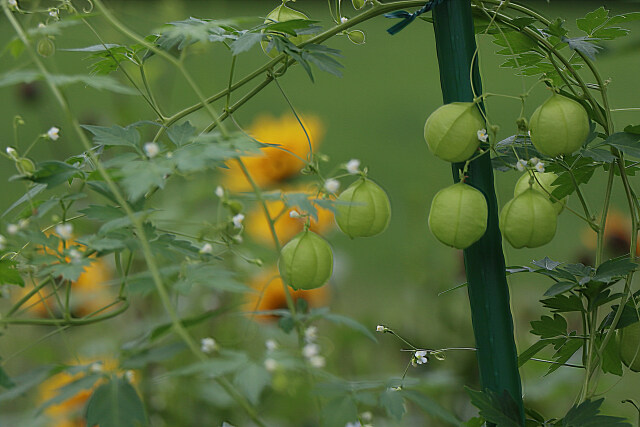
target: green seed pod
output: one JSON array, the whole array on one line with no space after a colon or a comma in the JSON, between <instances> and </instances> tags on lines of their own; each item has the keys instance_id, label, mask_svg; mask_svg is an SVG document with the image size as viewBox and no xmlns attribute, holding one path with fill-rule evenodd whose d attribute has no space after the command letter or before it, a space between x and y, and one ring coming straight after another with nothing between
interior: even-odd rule
<instances>
[{"instance_id":1,"label":"green seed pod","mask_svg":"<svg viewBox=\"0 0 640 427\"><path fill-rule=\"evenodd\" d=\"M440 107L429 116L425 124L424 135L426 141L431 152L438 157L448 162L459 162L468 160L476 151L480 144L477 132L486 126L476 105L469 102L454 102Z\"/></svg>"},{"instance_id":2,"label":"green seed pod","mask_svg":"<svg viewBox=\"0 0 640 427\"><path fill-rule=\"evenodd\" d=\"M312 289L317 288L325 284L331 277L333 266L333 256L331 248L327 241L318 235L310 231L306 230L297 235L282 248L278 262L278 268L283 282L295 289Z\"/></svg>"},{"instance_id":3,"label":"green seed pod","mask_svg":"<svg viewBox=\"0 0 640 427\"><path fill-rule=\"evenodd\" d=\"M268 24L271 24L275 22L284 22L299 19L308 19L308 16L303 13L288 7L284 4L281 5L272 10L267 16L264 22ZM309 39L313 35L309 34L303 34L305 35L292 36L288 35L289 40L296 45L298 45ZM267 47L270 41L265 39L261 41L262 50L270 57L274 58L281 53L276 49L272 49L267 53Z\"/></svg>"},{"instance_id":4,"label":"green seed pod","mask_svg":"<svg viewBox=\"0 0 640 427\"><path fill-rule=\"evenodd\" d=\"M364 44L366 39L365 34L363 31L359 30L355 30L347 32L348 39L355 44Z\"/></svg>"},{"instance_id":5,"label":"green seed pod","mask_svg":"<svg viewBox=\"0 0 640 427\"><path fill-rule=\"evenodd\" d=\"M534 189L526 189L525 191L505 204L500 215L500 228L507 241L515 248L527 247L532 248L541 246L551 241L555 235L557 220L557 214L551 202L544 196Z\"/></svg>"},{"instance_id":6,"label":"green seed pod","mask_svg":"<svg viewBox=\"0 0 640 427\"><path fill-rule=\"evenodd\" d=\"M640 322L636 322L629 326L620 329L620 355L624 364L632 370L636 372L640 372Z\"/></svg>"},{"instance_id":7,"label":"green seed pod","mask_svg":"<svg viewBox=\"0 0 640 427\"><path fill-rule=\"evenodd\" d=\"M45 36L39 39L36 46L36 50L38 54L44 57L48 57L52 56L55 52L55 45L51 38Z\"/></svg>"},{"instance_id":8,"label":"green seed pod","mask_svg":"<svg viewBox=\"0 0 640 427\"><path fill-rule=\"evenodd\" d=\"M357 237L367 237L374 236L383 232L387 227L390 221L391 213L390 202L386 193L382 188L368 178L363 177L352 184L340 194L337 201L350 203L336 206L336 221L340 229L347 235L352 238Z\"/></svg>"},{"instance_id":9,"label":"green seed pod","mask_svg":"<svg viewBox=\"0 0 640 427\"><path fill-rule=\"evenodd\" d=\"M480 239L485 233L487 225L488 209L485 197L480 191L469 185L459 182L441 190L433 197L428 219L428 224L431 231L438 240L447 245L460 249L465 249Z\"/></svg>"},{"instance_id":10,"label":"green seed pod","mask_svg":"<svg viewBox=\"0 0 640 427\"><path fill-rule=\"evenodd\" d=\"M361 9L365 4L365 0L352 0L352 4L355 9Z\"/></svg>"},{"instance_id":11,"label":"green seed pod","mask_svg":"<svg viewBox=\"0 0 640 427\"><path fill-rule=\"evenodd\" d=\"M555 173L547 172L540 173L538 172L533 172L538 179L534 182L531 187L550 200L557 214L561 213L565 206L567 197L563 198L562 200L556 201L549 198L549 193L553 193L554 187L552 184L558 177ZM530 177L529 173L524 173L516 183L514 190L514 198L526 190L530 188L529 181L530 183Z\"/></svg>"},{"instance_id":12,"label":"green seed pod","mask_svg":"<svg viewBox=\"0 0 640 427\"><path fill-rule=\"evenodd\" d=\"M35 172L36 168L34 162L29 159L25 157L21 157L16 160L15 163L16 168L21 175L30 176Z\"/></svg>"},{"instance_id":13,"label":"green seed pod","mask_svg":"<svg viewBox=\"0 0 640 427\"><path fill-rule=\"evenodd\" d=\"M530 135L533 145L542 153L548 156L553 157L563 154L568 155L578 150L585 141L589 133L589 119L587 113L580 103L561 95L554 94L536 109L531 117L529 124Z\"/></svg>"}]
</instances>

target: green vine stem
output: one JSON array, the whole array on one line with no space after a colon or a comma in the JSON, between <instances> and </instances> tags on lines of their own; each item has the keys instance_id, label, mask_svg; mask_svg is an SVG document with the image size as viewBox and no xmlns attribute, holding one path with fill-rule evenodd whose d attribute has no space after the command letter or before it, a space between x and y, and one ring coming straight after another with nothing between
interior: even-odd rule
<instances>
[{"instance_id":1,"label":"green vine stem","mask_svg":"<svg viewBox=\"0 0 640 427\"><path fill-rule=\"evenodd\" d=\"M196 357L202 361L206 361L207 357L201 352L181 322L172 304L164 284L150 246L141 219L134 212L111 177L93 151L91 145L75 116L72 112L64 96L52 79L50 74L31 46L26 34L7 6L6 2L2 2L2 7L5 14L18 36L24 44L28 53L36 66L42 74L46 82L83 145L87 154L93 162L109 188L131 222L138 236L143 254L164 309L169 315L174 330L182 339ZM226 378L220 377L215 379L223 388L245 411L254 422L261 427L266 426L258 416L254 408L233 386ZM95 0L96 4L102 6L99 0ZM110 14L106 14L107 19Z\"/></svg>"}]
</instances>

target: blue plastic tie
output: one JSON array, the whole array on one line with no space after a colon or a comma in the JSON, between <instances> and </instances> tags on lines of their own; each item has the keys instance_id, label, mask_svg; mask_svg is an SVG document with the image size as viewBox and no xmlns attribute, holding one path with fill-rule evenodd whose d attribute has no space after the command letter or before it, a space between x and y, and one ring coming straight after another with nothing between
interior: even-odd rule
<instances>
[{"instance_id":1,"label":"blue plastic tie","mask_svg":"<svg viewBox=\"0 0 640 427\"><path fill-rule=\"evenodd\" d=\"M431 10L436 6L442 3L447 0L429 0L424 6L412 13L402 10L389 13L383 15L387 18L403 18L400 22L387 29L387 32L391 35L395 35L407 26L412 22L420 15Z\"/></svg>"}]
</instances>

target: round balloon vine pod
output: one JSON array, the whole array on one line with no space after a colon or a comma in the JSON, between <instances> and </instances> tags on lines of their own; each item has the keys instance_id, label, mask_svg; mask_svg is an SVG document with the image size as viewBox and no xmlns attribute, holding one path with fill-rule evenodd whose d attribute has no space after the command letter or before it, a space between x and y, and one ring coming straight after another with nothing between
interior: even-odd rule
<instances>
[{"instance_id":1,"label":"round balloon vine pod","mask_svg":"<svg viewBox=\"0 0 640 427\"><path fill-rule=\"evenodd\" d=\"M553 157L563 154L568 155L578 150L586 140L590 130L588 114L580 103L564 96L558 94L554 94L535 110L529 122L530 135L533 145L542 153L548 156Z\"/></svg>"},{"instance_id":2,"label":"round balloon vine pod","mask_svg":"<svg viewBox=\"0 0 640 427\"><path fill-rule=\"evenodd\" d=\"M507 241L515 248L527 247L532 248L541 246L551 241L555 235L557 220L557 215L555 209L549 199L530 187L505 204L500 215L500 228Z\"/></svg>"},{"instance_id":3,"label":"round balloon vine pod","mask_svg":"<svg viewBox=\"0 0 640 427\"><path fill-rule=\"evenodd\" d=\"M433 197L428 219L428 224L431 231L438 240L447 245L460 249L465 249L480 239L485 233L487 225L488 209L485 197L479 190L464 183L459 182L441 190Z\"/></svg>"},{"instance_id":4,"label":"round balloon vine pod","mask_svg":"<svg viewBox=\"0 0 640 427\"><path fill-rule=\"evenodd\" d=\"M557 214L561 213L565 206L567 197L557 201L555 201L549 197L549 194L553 192L554 188L553 183L559 176L552 172L533 172L536 178L530 186L531 175L528 173L523 174L516 183L514 190L514 198L528 189L531 188L538 192L551 201Z\"/></svg>"},{"instance_id":5,"label":"round balloon vine pod","mask_svg":"<svg viewBox=\"0 0 640 427\"><path fill-rule=\"evenodd\" d=\"M308 230L305 230L297 235L292 239L282 248L278 262L278 268L283 282L295 289L312 289L317 288L323 285L330 279L333 268L333 256L331 248L327 241L318 235Z\"/></svg>"},{"instance_id":6,"label":"round balloon vine pod","mask_svg":"<svg viewBox=\"0 0 640 427\"><path fill-rule=\"evenodd\" d=\"M308 16L303 13L288 7L284 4L281 5L272 10L267 16L264 23L268 24L272 24L276 22L284 22L299 19L308 19ZM269 44L269 39L262 39L261 44L262 48L265 53L272 58L275 58L280 52L274 48L269 51L266 50ZM310 34L303 34L305 35L292 36L288 36L289 40L296 45L297 45L309 39L312 35Z\"/></svg>"},{"instance_id":7,"label":"round balloon vine pod","mask_svg":"<svg viewBox=\"0 0 640 427\"><path fill-rule=\"evenodd\" d=\"M340 229L347 235L352 238L359 237L368 237L377 235L383 232L388 226L390 221L391 213L390 201L386 193L381 187L371 180L365 177L362 177L351 185L341 193L337 200L346 204L336 204L336 221Z\"/></svg>"},{"instance_id":8,"label":"round balloon vine pod","mask_svg":"<svg viewBox=\"0 0 640 427\"><path fill-rule=\"evenodd\" d=\"M632 370L636 372L640 372L640 322L636 322L629 326L620 329L620 355L624 364Z\"/></svg>"},{"instance_id":9,"label":"round balloon vine pod","mask_svg":"<svg viewBox=\"0 0 640 427\"><path fill-rule=\"evenodd\" d=\"M446 161L453 162L467 161L477 150L481 142L478 137L478 131L485 128L485 123L475 103L468 102L454 102L440 107L429 116L425 124L424 136L430 150L436 156Z\"/></svg>"}]
</instances>

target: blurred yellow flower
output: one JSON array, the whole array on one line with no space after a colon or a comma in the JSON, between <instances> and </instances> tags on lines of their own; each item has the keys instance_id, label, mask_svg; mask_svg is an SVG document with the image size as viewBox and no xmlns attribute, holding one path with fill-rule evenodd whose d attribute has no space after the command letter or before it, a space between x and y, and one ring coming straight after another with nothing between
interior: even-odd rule
<instances>
[{"instance_id":1,"label":"blurred yellow flower","mask_svg":"<svg viewBox=\"0 0 640 427\"><path fill-rule=\"evenodd\" d=\"M83 418L83 411L86 404L94 389L100 384L102 380L98 380L92 388L83 390L65 401L47 407L44 412L48 419L47 427L83 427L86 425ZM58 395L59 389L81 378L85 375L83 371L76 374L71 374L65 370L49 378L40 384L38 388L38 405L43 404ZM118 364L115 359L108 358L103 360L80 360L77 364L86 365L93 362L99 372L113 372L117 371Z\"/></svg>"},{"instance_id":2,"label":"blurred yellow flower","mask_svg":"<svg viewBox=\"0 0 640 427\"><path fill-rule=\"evenodd\" d=\"M70 302L72 315L76 317L85 316L94 312L109 304L115 299L112 288L105 285L111 278L111 272L104 258L91 258L91 263L71 286L72 290ZM62 308L58 305L52 285L47 285L27 300L22 307L29 312L41 317L49 317L51 313L60 313ZM12 296L15 302L26 295L31 289L27 287L16 289ZM60 287L57 291L63 301L64 287Z\"/></svg>"},{"instance_id":3,"label":"blurred yellow flower","mask_svg":"<svg viewBox=\"0 0 640 427\"><path fill-rule=\"evenodd\" d=\"M306 160L309 153L309 143L302 128L294 116L287 114L278 119L267 115L258 117L251 126L248 133L257 140L264 143L278 144L282 147L268 147L262 149L263 156L241 157L244 163L256 184L262 188L268 187L272 184L277 183L299 173L304 166L304 162L299 157ZM228 168L223 170L224 177L223 185L233 191L247 191L252 188L235 160L227 163ZM319 117L309 115L301 119L308 134L314 152L325 132Z\"/></svg>"},{"instance_id":4,"label":"blurred yellow flower","mask_svg":"<svg viewBox=\"0 0 640 427\"><path fill-rule=\"evenodd\" d=\"M284 285L275 266L265 268L265 269L251 279L249 286L257 292L248 292L246 299L245 310L250 313L257 311L264 311L287 308ZM327 305L329 298L329 288L327 285L311 290L297 290L289 289L294 301L300 298L304 299L308 303L309 307L317 307ZM277 320L278 316L262 314L257 314L253 316L256 320L265 321L270 321Z\"/></svg>"},{"instance_id":5,"label":"blurred yellow flower","mask_svg":"<svg viewBox=\"0 0 640 427\"><path fill-rule=\"evenodd\" d=\"M628 215L625 215L613 208L608 211L605 225L604 240L605 248L611 252L615 256L622 255L630 252L631 241L631 221ZM595 249L597 245L597 237L594 231L589 227L585 227L581 237L582 242L588 249ZM636 255L640 254L640 242L636 247Z\"/></svg>"},{"instance_id":6,"label":"blurred yellow flower","mask_svg":"<svg viewBox=\"0 0 640 427\"><path fill-rule=\"evenodd\" d=\"M296 208L286 208L285 204L280 200L266 201L268 211L271 218L276 218L274 225L275 230L281 245L287 242L297 234L303 230L305 218L292 218L290 214ZM261 205L256 205L247 213L247 217L244 222L247 235L257 242L266 245L273 246L274 244L270 228ZM310 224L310 229L319 234L325 233L334 225L333 212L316 206L317 210L317 222L312 216Z\"/></svg>"}]
</instances>

